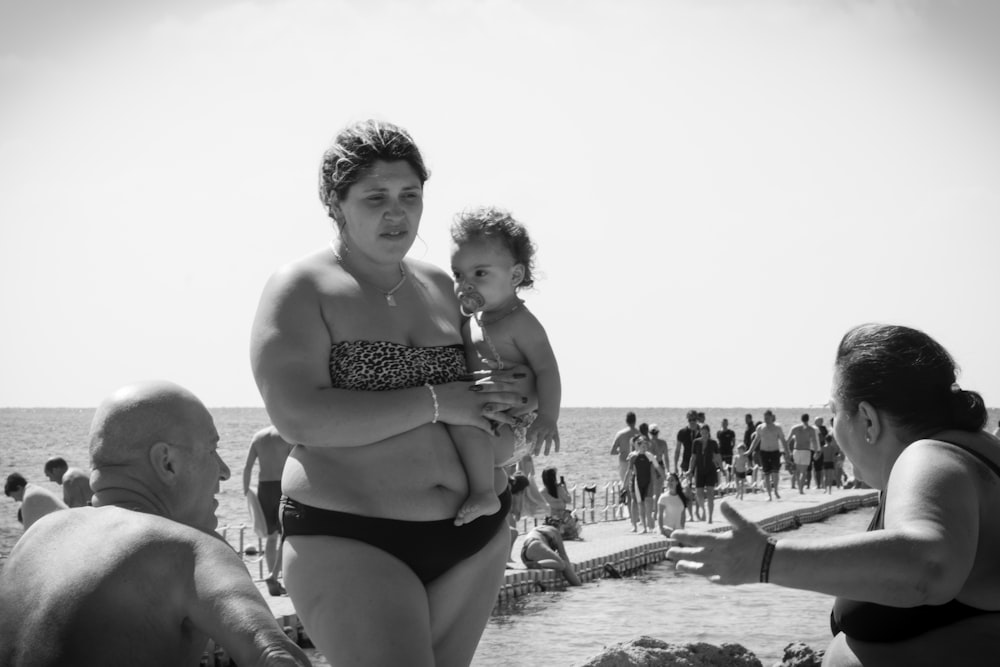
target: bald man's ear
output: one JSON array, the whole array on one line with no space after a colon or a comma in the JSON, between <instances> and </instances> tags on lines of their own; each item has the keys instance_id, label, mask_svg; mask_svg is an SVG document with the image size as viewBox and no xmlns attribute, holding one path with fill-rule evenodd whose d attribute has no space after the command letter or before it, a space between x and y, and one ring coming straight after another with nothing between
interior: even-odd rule
<instances>
[{"instance_id":1,"label":"bald man's ear","mask_svg":"<svg viewBox=\"0 0 1000 667\"><path fill-rule=\"evenodd\" d=\"M172 456L172 449L168 443L160 441L153 444L149 451L149 458L152 468L159 479L166 484L172 484L174 478L176 473L176 466Z\"/></svg>"}]
</instances>

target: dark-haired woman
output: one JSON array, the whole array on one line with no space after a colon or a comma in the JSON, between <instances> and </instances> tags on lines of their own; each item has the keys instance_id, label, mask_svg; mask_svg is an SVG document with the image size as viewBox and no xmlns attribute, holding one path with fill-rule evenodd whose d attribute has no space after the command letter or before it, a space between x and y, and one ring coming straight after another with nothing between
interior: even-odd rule
<instances>
[{"instance_id":1,"label":"dark-haired woman","mask_svg":"<svg viewBox=\"0 0 1000 667\"><path fill-rule=\"evenodd\" d=\"M784 538L776 541L730 507L723 511L734 527L733 533L721 536L682 531L673 533L683 546L669 550L679 570L700 573L720 583L739 584L763 581L837 596L831 620L835 636L825 655L824 665L995 665L1000 659L1000 465L1000 440L983 430L987 416L982 397L957 385L954 361L945 349L924 333L907 327L869 324L854 328L843 337L836 356L834 388L835 438L854 465L857 476L882 492L878 510L867 533L819 539Z\"/></svg>"},{"instance_id":2,"label":"dark-haired woman","mask_svg":"<svg viewBox=\"0 0 1000 667\"><path fill-rule=\"evenodd\" d=\"M344 129L324 155L320 177L320 197L339 234L330 244L277 270L265 287L253 326L251 354L254 374L269 416L283 438L296 444L284 465L282 513L285 584L309 636L333 665L465 665L471 660L502 581L509 547L507 477L497 470L492 479L501 510L457 527L453 518L468 493L467 478L447 425L490 429L490 420L509 422L502 409L525 403L523 394L514 390L515 369L494 373L492 382L468 383L459 308L450 276L436 266L406 258L419 230L427 172L419 151L407 132L389 123L367 120ZM514 443L497 438L496 458L510 457Z\"/></svg>"},{"instance_id":3,"label":"dark-haired woman","mask_svg":"<svg viewBox=\"0 0 1000 667\"><path fill-rule=\"evenodd\" d=\"M683 491L679 476L672 472L667 475L664 492L658 500L658 525L660 533L666 537L670 537L674 531L685 528L685 511L688 505L688 500Z\"/></svg>"},{"instance_id":4,"label":"dark-haired woman","mask_svg":"<svg viewBox=\"0 0 1000 667\"><path fill-rule=\"evenodd\" d=\"M542 495L549 507L549 511L544 523L557 527L563 539L579 539L581 528L579 522L567 505L573 501L564 482L561 477L557 483L557 469L553 467L545 467L542 472L541 477L543 484Z\"/></svg>"}]
</instances>

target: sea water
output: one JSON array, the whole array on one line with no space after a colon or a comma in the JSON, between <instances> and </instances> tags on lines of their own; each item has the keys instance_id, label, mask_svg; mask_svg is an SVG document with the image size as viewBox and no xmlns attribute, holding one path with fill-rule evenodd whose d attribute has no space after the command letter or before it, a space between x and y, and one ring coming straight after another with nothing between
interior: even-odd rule
<instances>
[{"instance_id":1,"label":"sea water","mask_svg":"<svg viewBox=\"0 0 1000 667\"><path fill-rule=\"evenodd\" d=\"M555 465L570 487L596 484L601 487L617 478L617 457L609 454L615 432L624 426L625 412L631 409L637 413L638 421L658 424L670 450L672 459L677 430L686 425L685 408L564 408L560 418L561 452L536 457L536 481L540 481L541 469ZM44 408L22 409L0 408L0 478L17 470L30 481L51 489L61 497L61 488L46 480L42 470L45 460L52 456L63 456L71 466L87 469L89 459L87 438L94 408ZM220 435L219 453L231 470L231 480L221 483L218 513L220 527L250 523L241 482L249 442L255 432L269 424L263 408L210 408ZM16 503L0 496L0 567L24 529L16 522ZM763 408L703 408L713 431L718 429L722 418L728 419L739 441L743 434L743 414L750 413L761 420ZM797 422L802 411L829 418L828 410L816 408L775 409L779 422L787 428ZM598 507L603 503L603 492L597 495Z\"/></svg>"},{"instance_id":2,"label":"sea water","mask_svg":"<svg viewBox=\"0 0 1000 667\"><path fill-rule=\"evenodd\" d=\"M556 591L530 594L516 599L513 603L494 612L485 630L472 665L477 667L537 665L568 667L581 664L598 655L604 648L645 634L672 643L708 642L716 645L729 641L747 646L766 666L781 660L784 646L795 640L820 650L830 642L829 615L832 597L770 585L721 586L696 575L677 573L670 562L662 562L624 579L605 579ZM865 531L873 510L868 508L834 516L780 535L801 537L837 535Z\"/></svg>"}]
</instances>

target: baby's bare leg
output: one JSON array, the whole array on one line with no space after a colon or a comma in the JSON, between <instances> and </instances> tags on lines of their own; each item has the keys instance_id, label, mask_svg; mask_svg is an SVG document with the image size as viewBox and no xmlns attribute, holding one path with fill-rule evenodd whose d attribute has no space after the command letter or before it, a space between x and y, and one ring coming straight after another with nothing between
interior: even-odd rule
<instances>
[{"instance_id":1,"label":"baby's bare leg","mask_svg":"<svg viewBox=\"0 0 1000 667\"><path fill-rule=\"evenodd\" d=\"M469 494L456 515L455 524L462 525L470 522L481 516L492 515L501 509L500 501L494 490L494 444L490 436L478 428L465 426L449 426L449 430L468 478Z\"/></svg>"}]
</instances>

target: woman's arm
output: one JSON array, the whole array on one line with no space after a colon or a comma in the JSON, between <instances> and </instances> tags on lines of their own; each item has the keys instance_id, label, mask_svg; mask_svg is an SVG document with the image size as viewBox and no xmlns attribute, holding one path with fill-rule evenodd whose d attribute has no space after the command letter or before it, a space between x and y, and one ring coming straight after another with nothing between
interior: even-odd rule
<instances>
[{"instance_id":1,"label":"woman's arm","mask_svg":"<svg viewBox=\"0 0 1000 667\"><path fill-rule=\"evenodd\" d=\"M784 586L899 607L943 603L956 597L970 573L976 550L979 530L980 499L966 462L939 447L915 443L902 452L893 468L886 493L885 529L841 537L819 538L781 538L776 546L768 575L769 581ZM701 573L720 583L737 584L758 582L767 534L724 502L720 509L734 527L733 532L717 535L688 532L676 536L684 546L670 550L669 557L678 562L678 570Z\"/></svg>"},{"instance_id":2,"label":"woman's arm","mask_svg":"<svg viewBox=\"0 0 1000 667\"><path fill-rule=\"evenodd\" d=\"M286 441L312 446L349 447L371 444L430 423L434 419L436 395L438 421L476 426L488 431L490 422L484 417L484 408L488 402L504 406L521 404L521 397L497 384L484 384L478 392L469 391L471 384L459 382L434 386L434 394L425 386L389 391L353 391L331 388L328 367L331 341L315 281L303 268L292 266L281 270L272 277L265 287L253 325L251 340L251 359L254 375L272 423Z\"/></svg>"}]
</instances>

